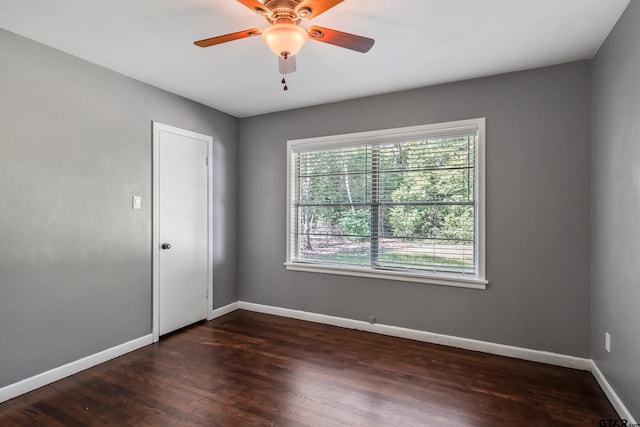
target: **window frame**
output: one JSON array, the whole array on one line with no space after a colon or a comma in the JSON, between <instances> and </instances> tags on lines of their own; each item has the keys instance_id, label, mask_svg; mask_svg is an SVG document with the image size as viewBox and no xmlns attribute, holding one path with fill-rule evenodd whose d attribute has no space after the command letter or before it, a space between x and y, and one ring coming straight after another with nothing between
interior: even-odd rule
<instances>
[{"instance_id":1,"label":"window frame","mask_svg":"<svg viewBox=\"0 0 640 427\"><path fill-rule=\"evenodd\" d=\"M486 289L488 282L486 278L486 217L485 210L486 200L485 178L486 166L485 117L448 122L336 135L292 140L287 141L287 183L286 206L286 260L284 264L287 270L382 279L477 289ZM475 208L475 240L477 256L477 267L475 275L464 275L443 272L390 270L364 266L295 261L291 259L292 243L292 189L291 168L292 152L297 151L310 150L322 148L373 144L377 144L420 136L432 138L452 136L471 131L477 133L474 172Z\"/></svg>"}]
</instances>

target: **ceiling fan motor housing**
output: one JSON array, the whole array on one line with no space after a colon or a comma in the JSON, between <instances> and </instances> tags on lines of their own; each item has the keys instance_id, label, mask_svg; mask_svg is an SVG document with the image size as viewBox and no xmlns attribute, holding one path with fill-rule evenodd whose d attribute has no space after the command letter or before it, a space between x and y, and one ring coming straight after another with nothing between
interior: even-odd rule
<instances>
[{"instance_id":1,"label":"ceiling fan motor housing","mask_svg":"<svg viewBox=\"0 0 640 427\"><path fill-rule=\"evenodd\" d=\"M312 13L311 9L307 7L302 8L296 13L296 9L301 0L264 0L264 7L272 12L267 18L269 22L273 24L282 20L288 20L297 25L302 19L306 19L310 17Z\"/></svg>"}]
</instances>

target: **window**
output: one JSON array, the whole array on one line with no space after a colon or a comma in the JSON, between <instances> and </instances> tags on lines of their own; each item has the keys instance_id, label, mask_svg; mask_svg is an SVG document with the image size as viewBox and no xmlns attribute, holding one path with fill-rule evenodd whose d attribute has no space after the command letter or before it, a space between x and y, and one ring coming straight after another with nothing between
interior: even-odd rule
<instances>
[{"instance_id":1,"label":"window","mask_svg":"<svg viewBox=\"0 0 640 427\"><path fill-rule=\"evenodd\" d=\"M293 270L365 276L485 289L487 283L484 274L484 118L439 124L291 141L288 145L288 169L287 268Z\"/></svg>"}]
</instances>

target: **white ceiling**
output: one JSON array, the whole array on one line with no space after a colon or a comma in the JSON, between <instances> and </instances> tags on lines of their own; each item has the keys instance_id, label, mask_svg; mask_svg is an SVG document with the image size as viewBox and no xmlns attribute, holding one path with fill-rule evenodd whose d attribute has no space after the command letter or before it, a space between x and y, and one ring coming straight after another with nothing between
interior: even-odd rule
<instances>
[{"instance_id":1,"label":"white ceiling","mask_svg":"<svg viewBox=\"0 0 640 427\"><path fill-rule=\"evenodd\" d=\"M264 19L234 0L0 0L0 27L139 80L239 117L312 105L591 58L603 42L630 0L348 0L302 26L318 25L373 38L377 41L370 53L364 54L313 41L306 44L297 56L297 71L288 77L290 91L282 91L276 58L257 36L203 49L192 45L195 40L267 25Z\"/></svg>"}]
</instances>

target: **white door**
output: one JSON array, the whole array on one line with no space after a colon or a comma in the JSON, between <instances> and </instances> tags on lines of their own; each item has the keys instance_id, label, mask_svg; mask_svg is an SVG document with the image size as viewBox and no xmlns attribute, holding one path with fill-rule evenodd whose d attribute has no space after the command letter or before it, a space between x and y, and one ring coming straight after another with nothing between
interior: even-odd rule
<instances>
[{"instance_id":1,"label":"white door","mask_svg":"<svg viewBox=\"0 0 640 427\"><path fill-rule=\"evenodd\" d=\"M154 291L154 311L154 338L206 318L208 310L209 266L208 258L209 242L209 179L207 159L211 138L205 136L154 122Z\"/></svg>"}]
</instances>

